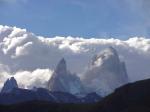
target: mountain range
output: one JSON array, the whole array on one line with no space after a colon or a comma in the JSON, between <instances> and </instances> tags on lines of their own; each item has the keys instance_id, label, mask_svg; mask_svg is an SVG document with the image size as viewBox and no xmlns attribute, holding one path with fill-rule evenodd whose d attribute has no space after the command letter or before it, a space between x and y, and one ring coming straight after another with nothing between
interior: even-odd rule
<instances>
[{"instance_id":1,"label":"mountain range","mask_svg":"<svg viewBox=\"0 0 150 112\"><path fill-rule=\"evenodd\" d=\"M51 91L58 91L67 92L73 94L83 94L88 93L95 92L101 96L105 96L109 94L115 90L117 88L125 84L129 81L127 72L125 62L120 61L117 51L112 47L108 47L100 52L100 53L95 55L91 60L91 62L86 71L83 75L85 75L85 77L80 79L76 74L73 74L69 71L68 71L66 62L64 58L60 60L60 61L56 67L48 83L48 87L47 88Z\"/></svg>"},{"instance_id":2,"label":"mountain range","mask_svg":"<svg viewBox=\"0 0 150 112\"><path fill-rule=\"evenodd\" d=\"M77 74L74 74L69 71L67 65L66 60L63 58L60 60L47 84L47 88L38 88L34 87L33 89L28 89L20 88L17 83L16 79L13 77L10 78L5 82L0 94L0 112L34 112L32 111L41 112L150 112L150 96L149 98L150 91L150 79L139 81L133 83L129 83L129 81L125 63L120 60L117 51L113 47L109 47L94 56L93 57L85 73L84 73L87 77L80 79Z\"/></svg>"},{"instance_id":3,"label":"mountain range","mask_svg":"<svg viewBox=\"0 0 150 112\"><path fill-rule=\"evenodd\" d=\"M74 74L70 72L67 68L67 64L65 59L63 58L60 60L47 84L47 88L39 88L27 89L19 88L17 82L14 77L12 77L5 82L3 87L1 91L0 98L1 96L0 103L3 104L10 104L27 101L37 100L41 100L53 102L74 103L87 103L96 102L100 100L107 95L111 93L117 88L127 83L128 83L128 77L126 69L125 63L120 61L117 51L113 48L109 47L94 56L93 57L91 62L87 70L87 71L83 74L87 76L84 79L80 79L77 74Z\"/></svg>"},{"instance_id":4,"label":"mountain range","mask_svg":"<svg viewBox=\"0 0 150 112\"><path fill-rule=\"evenodd\" d=\"M12 77L6 81L4 85L0 94L0 104L10 105L11 104L22 103L22 102L38 100L36 101L47 101L53 103L90 103L97 102L103 98L99 96L99 95L95 93L91 93L86 95L82 97L78 97L68 92L60 91L49 91L48 89L42 88L33 88L32 90L19 88L17 85L17 83L14 77Z\"/></svg>"},{"instance_id":5,"label":"mountain range","mask_svg":"<svg viewBox=\"0 0 150 112\"><path fill-rule=\"evenodd\" d=\"M150 79L146 79L148 80L144 80L133 83L130 83L118 88L111 94L107 96L100 101L95 103L75 103L77 104L69 103L54 103L47 101L40 101L34 100L20 103L8 105L0 105L0 112L150 112Z\"/></svg>"}]
</instances>

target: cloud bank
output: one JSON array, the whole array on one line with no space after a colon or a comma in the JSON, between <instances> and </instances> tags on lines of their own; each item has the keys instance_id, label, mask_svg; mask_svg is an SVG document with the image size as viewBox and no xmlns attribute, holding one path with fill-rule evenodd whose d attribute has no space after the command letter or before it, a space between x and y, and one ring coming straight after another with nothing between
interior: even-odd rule
<instances>
[{"instance_id":1,"label":"cloud bank","mask_svg":"<svg viewBox=\"0 0 150 112\"><path fill-rule=\"evenodd\" d=\"M17 81L17 82L19 86L19 87L29 89L33 89L35 87L39 87L46 88L47 84L48 81L51 76L51 75L53 71L52 71L48 69L37 69L31 72L32 71L19 71L14 74L13 75ZM8 78L12 76L12 73L10 73L6 71L1 71L0 78L0 88L2 88L4 83L7 79Z\"/></svg>"},{"instance_id":2,"label":"cloud bank","mask_svg":"<svg viewBox=\"0 0 150 112\"><path fill-rule=\"evenodd\" d=\"M81 78L86 68L89 64L92 57L103 49L109 46L113 46L117 50L122 61L125 61L130 80L132 81L139 80L147 78L150 78L150 39L142 37L134 37L127 40L112 39L97 39L95 38L87 39L76 37L77 38L69 37L60 37L48 38L40 36L36 36L34 33L28 32L24 29L16 28L17 27L0 26L0 70L1 74L0 75L0 86L2 86L4 81L10 76L14 75L19 83L19 87L32 88L33 86L44 87L51 75L53 70L60 59L63 57L66 59L69 68L67 68L73 72L76 72Z\"/></svg>"}]
</instances>

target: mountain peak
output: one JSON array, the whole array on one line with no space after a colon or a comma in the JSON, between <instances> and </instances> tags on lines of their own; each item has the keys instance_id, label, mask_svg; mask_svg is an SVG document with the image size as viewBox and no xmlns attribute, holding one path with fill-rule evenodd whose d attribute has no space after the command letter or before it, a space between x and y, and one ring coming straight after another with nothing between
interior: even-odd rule
<instances>
[{"instance_id":1,"label":"mountain peak","mask_svg":"<svg viewBox=\"0 0 150 112\"><path fill-rule=\"evenodd\" d=\"M93 67L98 66L107 66L108 67L113 65L111 64L116 65L119 63L120 63L119 57L117 52L114 48L110 46L110 47L107 48L102 51L93 57L92 62L92 66L95 66Z\"/></svg>"},{"instance_id":2,"label":"mountain peak","mask_svg":"<svg viewBox=\"0 0 150 112\"><path fill-rule=\"evenodd\" d=\"M59 74L60 72L62 74L67 72L67 67L66 62L64 58L62 58L59 62L55 70L55 72Z\"/></svg>"},{"instance_id":3,"label":"mountain peak","mask_svg":"<svg viewBox=\"0 0 150 112\"><path fill-rule=\"evenodd\" d=\"M2 87L1 93L7 93L11 92L14 88L18 88L18 85L16 79L14 77L10 77L12 78L7 79L5 83L4 84L3 89Z\"/></svg>"},{"instance_id":4,"label":"mountain peak","mask_svg":"<svg viewBox=\"0 0 150 112\"><path fill-rule=\"evenodd\" d=\"M112 54L117 56L118 54L116 49L111 46L107 47L109 48L104 49L105 53L107 51L112 53Z\"/></svg>"},{"instance_id":5,"label":"mountain peak","mask_svg":"<svg viewBox=\"0 0 150 112\"><path fill-rule=\"evenodd\" d=\"M117 53L116 49L111 46L109 46L109 47L101 51L98 55L99 57L101 55L114 56L118 57L118 53Z\"/></svg>"},{"instance_id":6,"label":"mountain peak","mask_svg":"<svg viewBox=\"0 0 150 112\"><path fill-rule=\"evenodd\" d=\"M69 73L71 72L67 70L67 67L66 62L64 58L62 58L56 67L56 68L50 79L48 83L48 89L51 91L53 91L66 92L74 94L79 93L82 91L83 91L83 89L82 85L80 81L80 78L75 74Z\"/></svg>"},{"instance_id":7,"label":"mountain peak","mask_svg":"<svg viewBox=\"0 0 150 112\"><path fill-rule=\"evenodd\" d=\"M84 81L85 85L86 85L94 91L96 90L96 92L100 94L102 96L106 95L111 92L116 88L128 82L127 72L126 70L125 63L120 61L117 51L112 47L108 47L93 57L92 62L85 74L86 75L84 79Z\"/></svg>"},{"instance_id":8,"label":"mountain peak","mask_svg":"<svg viewBox=\"0 0 150 112\"><path fill-rule=\"evenodd\" d=\"M116 52L116 49L111 46L110 46L106 49L108 49L113 52Z\"/></svg>"},{"instance_id":9,"label":"mountain peak","mask_svg":"<svg viewBox=\"0 0 150 112\"><path fill-rule=\"evenodd\" d=\"M9 80L13 82L16 82L16 79L13 77L12 76Z\"/></svg>"}]
</instances>

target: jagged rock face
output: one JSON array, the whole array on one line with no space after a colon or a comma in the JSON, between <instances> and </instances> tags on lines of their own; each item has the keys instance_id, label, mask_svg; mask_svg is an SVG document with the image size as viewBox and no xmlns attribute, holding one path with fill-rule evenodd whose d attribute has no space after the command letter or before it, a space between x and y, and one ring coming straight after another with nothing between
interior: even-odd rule
<instances>
[{"instance_id":1,"label":"jagged rock face","mask_svg":"<svg viewBox=\"0 0 150 112\"><path fill-rule=\"evenodd\" d=\"M3 89L2 87L1 93L7 93L11 92L14 88L18 88L18 86L17 82L14 77L9 78L11 79L7 79L7 80L4 84Z\"/></svg>"},{"instance_id":2,"label":"jagged rock face","mask_svg":"<svg viewBox=\"0 0 150 112\"><path fill-rule=\"evenodd\" d=\"M55 74L56 73L58 74L56 75L61 74L63 75L67 73L67 67L65 59L63 59L65 58L61 59L57 66L55 70Z\"/></svg>"},{"instance_id":3,"label":"jagged rock face","mask_svg":"<svg viewBox=\"0 0 150 112\"><path fill-rule=\"evenodd\" d=\"M48 89L51 91L53 91L66 92L74 94L82 93L84 90L79 77L78 78L75 74L71 74L68 70L67 72L66 60L65 62L64 57L58 64L53 74L48 83Z\"/></svg>"},{"instance_id":4,"label":"jagged rock face","mask_svg":"<svg viewBox=\"0 0 150 112\"><path fill-rule=\"evenodd\" d=\"M102 96L104 96L110 93L116 88L128 82L128 78L126 70L125 63L124 62L120 62L120 60L116 50L114 48L110 47L106 49L100 52L100 53L93 57L92 61L88 69L84 75L85 75L84 79L83 80L84 83L87 87L89 91L95 91Z\"/></svg>"}]
</instances>

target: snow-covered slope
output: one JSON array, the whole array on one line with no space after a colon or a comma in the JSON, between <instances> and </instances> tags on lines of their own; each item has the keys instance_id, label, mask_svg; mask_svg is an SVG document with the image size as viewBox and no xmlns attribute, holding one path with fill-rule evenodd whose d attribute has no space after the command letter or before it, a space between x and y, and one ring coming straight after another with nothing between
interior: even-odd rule
<instances>
[{"instance_id":1,"label":"snow-covered slope","mask_svg":"<svg viewBox=\"0 0 150 112\"><path fill-rule=\"evenodd\" d=\"M11 79L7 79L7 80L4 84L3 89L2 87L1 93L7 93L11 92L14 88L18 88L18 86L17 82L14 77L9 78Z\"/></svg>"},{"instance_id":2,"label":"snow-covered slope","mask_svg":"<svg viewBox=\"0 0 150 112\"><path fill-rule=\"evenodd\" d=\"M114 48L110 47L106 49L105 49L98 54L94 56L90 65L88 69L84 75L85 75L84 79L83 80L84 84L87 86L89 91L94 91L98 93L102 96L104 96L110 93L116 88L128 82L128 78L126 69L125 64L125 63L120 61L119 57L116 50Z\"/></svg>"},{"instance_id":3,"label":"snow-covered slope","mask_svg":"<svg viewBox=\"0 0 150 112\"><path fill-rule=\"evenodd\" d=\"M65 58L61 59L57 66L48 83L48 89L51 91L67 92L69 93L76 94L83 93L84 91L84 89L82 85L79 77L76 76L78 75L70 73L67 69L67 67L65 59L63 59Z\"/></svg>"}]
</instances>

